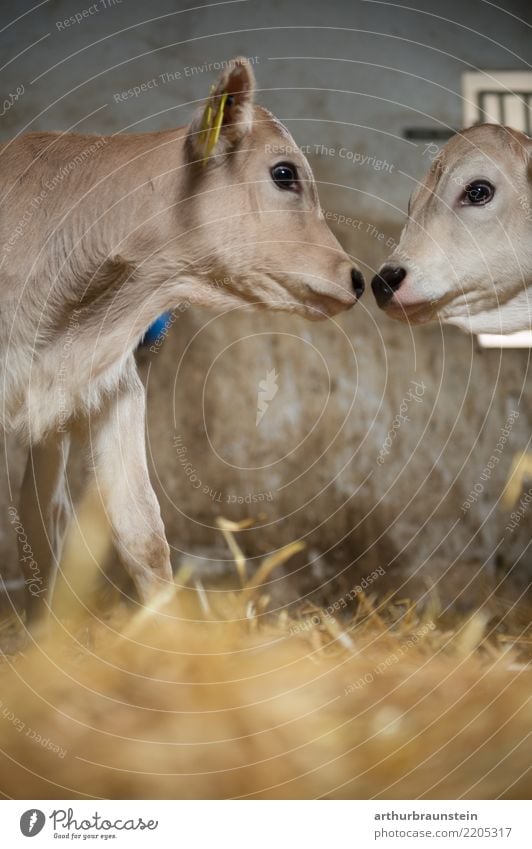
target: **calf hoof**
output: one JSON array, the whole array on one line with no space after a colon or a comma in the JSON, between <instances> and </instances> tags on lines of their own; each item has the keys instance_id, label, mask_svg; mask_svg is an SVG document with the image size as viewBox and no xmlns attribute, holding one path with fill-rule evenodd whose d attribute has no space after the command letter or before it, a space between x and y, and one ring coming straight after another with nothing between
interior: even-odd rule
<instances>
[{"instance_id":1,"label":"calf hoof","mask_svg":"<svg viewBox=\"0 0 532 849\"><path fill-rule=\"evenodd\" d=\"M166 556L164 561L156 566L139 568L132 576L137 593L142 604L149 604L157 596L162 593L167 592L174 587L173 578L169 555L169 549L165 541L164 548Z\"/></svg>"},{"instance_id":2,"label":"calf hoof","mask_svg":"<svg viewBox=\"0 0 532 849\"><path fill-rule=\"evenodd\" d=\"M8 632L0 637L0 660L4 657L9 657L23 652L34 644L34 635L23 626L16 631Z\"/></svg>"}]
</instances>

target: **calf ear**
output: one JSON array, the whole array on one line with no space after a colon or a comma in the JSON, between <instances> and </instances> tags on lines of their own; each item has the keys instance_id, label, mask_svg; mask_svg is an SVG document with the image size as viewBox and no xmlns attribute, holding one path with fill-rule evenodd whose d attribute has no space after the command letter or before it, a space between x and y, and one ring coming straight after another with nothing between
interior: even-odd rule
<instances>
[{"instance_id":1,"label":"calf ear","mask_svg":"<svg viewBox=\"0 0 532 849\"><path fill-rule=\"evenodd\" d=\"M203 108L196 112L189 127L186 140L187 155L190 161L202 161L204 165L211 157L228 152L233 149L251 132L253 120L253 107L255 87L255 78L249 62L242 56L228 62L227 67L220 76Z\"/></svg>"}]
</instances>

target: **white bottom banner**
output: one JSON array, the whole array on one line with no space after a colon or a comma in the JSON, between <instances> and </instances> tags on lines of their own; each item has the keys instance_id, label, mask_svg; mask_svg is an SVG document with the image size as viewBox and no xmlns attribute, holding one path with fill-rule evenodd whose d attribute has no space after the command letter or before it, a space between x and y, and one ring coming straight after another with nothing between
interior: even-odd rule
<instances>
[{"instance_id":1,"label":"white bottom banner","mask_svg":"<svg viewBox=\"0 0 532 849\"><path fill-rule=\"evenodd\" d=\"M407 849L430 847L524 847L531 845L527 809L530 803L517 801L475 801L471 802L433 801L414 802L396 801L135 801L10 801L2 801L2 846L11 847L28 846L28 840L35 839L34 847L57 846L66 841L82 844L133 846L181 846L190 849L225 846L235 849L271 849L278 846L301 846L305 849L323 849L334 841L345 849L374 846L403 846Z\"/></svg>"}]
</instances>

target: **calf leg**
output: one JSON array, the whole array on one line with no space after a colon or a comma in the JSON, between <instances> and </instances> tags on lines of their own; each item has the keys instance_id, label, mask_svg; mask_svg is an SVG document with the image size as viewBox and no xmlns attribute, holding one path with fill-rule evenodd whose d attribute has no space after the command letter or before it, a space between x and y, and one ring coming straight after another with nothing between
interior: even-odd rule
<instances>
[{"instance_id":1,"label":"calf leg","mask_svg":"<svg viewBox=\"0 0 532 849\"><path fill-rule=\"evenodd\" d=\"M114 541L121 559L134 583L141 601L145 604L156 590L172 580L169 547L166 540L158 502L149 478L145 442L145 392L133 360L121 388L108 402L95 421L91 420L89 437L96 480L113 533Z\"/></svg>"},{"instance_id":2,"label":"calf leg","mask_svg":"<svg viewBox=\"0 0 532 849\"><path fill-rule=\"evenodd\" d=\"M66 487L66 467L70 445L70 433L53 433L40 443L31 447L21 489L19 515L19 523L16 527L20 561L25 581L26 611L26 623L30 629L45 618L49 608L66 528L71 512L71 506Z\"/></svg>"}]
</instances>

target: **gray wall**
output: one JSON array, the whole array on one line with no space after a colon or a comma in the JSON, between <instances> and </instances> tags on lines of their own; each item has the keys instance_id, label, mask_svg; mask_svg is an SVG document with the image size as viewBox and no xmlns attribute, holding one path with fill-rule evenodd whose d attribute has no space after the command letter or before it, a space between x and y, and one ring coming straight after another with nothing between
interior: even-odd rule
<instances>
[{"instance_id":1,"label":"gray wall","mask_svg":"<svg viewBox=\"0 0 532 849\"><path fill-rule=\"evenodd\" d=\"M437 578L442 597L456 595L456 581L467 581L484 562L517 575L518 592L531 567L529 514L514 532L504 531L509 517L498 503L514 453L527 449L531 430L529 351L479 352L472 338L440 325L416 330L392 323L375 309L369 291L360 305L337 321L316 325L273 315L214 316L191 309L179 317L160 353L143 355L149 390L149 434L153 468L176 561L187 551L217 558L216 514L237 518L264 513L264 528L240 535L244 547L253 558L297 537L308 540L313 562L297 561L296 593L348 572L353 563L361 576L383 564L390 586L413 574L420 587ZM504 12L484 2L427 2L420 13L381 3L300 0L229 3L194 11L166 1L99 3L96 12L66 28L61 22L91 5L81 2L49 2L21 18L0 35L9 58L43 38L1 71L4 96L23 83L25 93L1 120L2 141L23 130L46 129L104 132L158 129L186 123L197 101L205 96L216 74L198 68L242 53L255 58L260 100L287 124L300 144L335 149L310 153L325 210L356 219L355 224L336 226L336 234L370 276L386 254L386 241L397 238L411 189L429 164L424 143L410 143L402 136L405 126L461 127L461 73L475 68L526 69L530 53L530 4L525 0L504 0ZM507 418L514 410L519 412L483 490L467 512L460 510L497 445ZM259 428L255 424L258 383L272 367L279 373L279 390ZM423 386L419 401L407 401L406 419L398 428L392 424L414 381ZM179 434L196 476L191 483L173 443ZM338 154L342 147L376 159L361 166ZM120 93L156 78L153 88L122 100ZM8 450L14 483L20 474L20 450ZM10 535L4 541L6 571L14 566ZM376 460L390 430L395 436L389 453ZM267 492L271 500L246 504L246 496ZM12 5L2 12L2 27L16 14ZM458 565L454 579L445 574L456 558ZM31 6L16 3L18 15Z\"/></svg>"}]
</instances>

